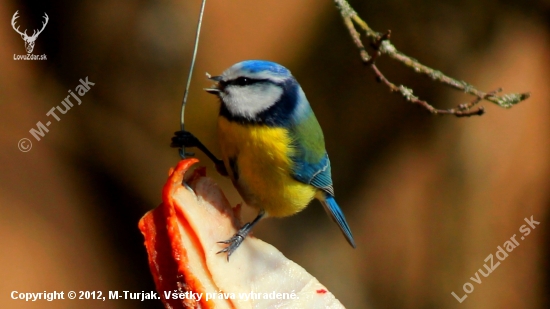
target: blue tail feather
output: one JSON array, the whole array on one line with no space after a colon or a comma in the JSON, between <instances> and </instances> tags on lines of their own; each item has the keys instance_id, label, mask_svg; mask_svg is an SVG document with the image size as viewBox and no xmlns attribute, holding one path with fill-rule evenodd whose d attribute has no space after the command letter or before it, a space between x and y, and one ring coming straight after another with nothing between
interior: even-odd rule
<instances>
[{"instance_id":1,"label":"blue tail feather","mask_svg":"<svg viewBox=\"0 0 550 309\"><path fill-rule=\"evenodd\" d=\"M345 216L336 202L333 196L325 193L325 197L324 201L321 201L326 211L335 222L337 223L348 242L353 248L356 248L352 233L350 228L346 221Z\"/></svg>"}]
</instances>

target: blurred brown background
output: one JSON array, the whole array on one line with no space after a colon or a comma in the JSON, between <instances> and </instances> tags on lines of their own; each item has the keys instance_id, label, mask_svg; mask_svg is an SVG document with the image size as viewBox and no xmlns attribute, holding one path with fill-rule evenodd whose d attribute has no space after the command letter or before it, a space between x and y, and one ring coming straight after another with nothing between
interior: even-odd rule
<instances>
[{"instance_id":1,"label":"blurred brown background","mask_svg":"<svg viewBox=\"0 0 550 309\"><path fill-rule=\"evenodd\" d=\"M546 0L421 1L417 0L350 1L362 17L377 31L393 30L392 40L398 48L428 65L488 91L502 86L506 92L532 91L532 98L507 111L485 102L487 115L463 119L433 116L403 100L375 82L372 73L361 65L358 54L331 0L208 1L199 51L186 117L186 127L218 154L214 125L219 104L201 89L210 85L203 73L218 74L234 63L246 59L267 59L286 65L299 80L324 130L337 196L354 233L358 249L352 250L316 201L302 213L290 218L264 220L254 234L272 244L323 282L347 308L549 308L549 293L550 119L550 2ZM190 59L200 1L7 1L0 6L0 125L0 212L1 265L0 308L162 308L160 301L63 301L27 303L10 299L11 291L29 292L83 290L153 291L154 287L137 223L145 212L157 206L168 169L178 161L177 151L168 147L173 132L179 129L179 110ZM378 64L391 80L412 87L418 95L439 107L451 107L472 99L417 75L390 59L380 58ZM531 216L541 223L480 286L469 279L504 242ZM52 119L45 114L64 99L86 75L96 85L58 122L53 121L42 141L36 141L28 130ZM12 54L25 54L24 43L9 23L18 9L20 30L40 28L44 11L49 15L49 23L37 39L34 54L47 54L48 61L14 61ZM218 177L204 156L198 155L234 204L241 201L228 180ZM472 282L476 290L460 305L450 292L462 297L464 283ZM29 138L34 144L28 153L19 152L17 145L21 138Z\"/></svg>"}]
</instances>

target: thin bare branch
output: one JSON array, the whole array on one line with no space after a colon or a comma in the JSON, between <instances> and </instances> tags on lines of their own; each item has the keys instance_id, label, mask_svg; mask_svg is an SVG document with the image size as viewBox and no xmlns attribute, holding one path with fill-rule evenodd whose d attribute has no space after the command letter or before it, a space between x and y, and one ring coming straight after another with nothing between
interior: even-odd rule
<instances>
[{"instance_id":1,"label":"thin bare branch","mask_svg":"<svg viewBox=\"0 0 550 309\"><path fill-rule=\"evenodd\" d=\"M362 20L346 0L334 0L335 4L342 16L344 23L348 30L354 43L359 50L362 62L370 67L376 75L377 80L383 83L393 92L398 93L407 101L421 106L434 114L450 114L460 117L477 115L481 115L485 112L483 107L472 108L482 100L486 100L504 108L510 108L514 105L529 98L530 93L514 93L501 95L497 95L501 90L489 92L484 92L465 82L455 79L444 74L425 65L397 50L389 40L391 33L389 30L383 34L375 31L370 28L366 22ZM439 82L476 97L476 99L468 103L458 105L456 108L442 110L435 107L413 95L413 90L402 85L398 86L388 80L375 65L376 59L382 55L388 55L389 57L402 63L416 72L427 76L433 80ZM372 56L368 53L355 26L359 27L370 41L370 45L373 50Z\"/></svg>"}]
</instances>

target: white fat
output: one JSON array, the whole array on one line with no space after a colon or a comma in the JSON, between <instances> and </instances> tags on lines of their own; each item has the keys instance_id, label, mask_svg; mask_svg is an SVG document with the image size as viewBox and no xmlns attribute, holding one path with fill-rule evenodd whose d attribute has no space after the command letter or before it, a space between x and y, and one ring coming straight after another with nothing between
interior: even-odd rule
<instances>
[{"instance_id":1,"label":"white fat","mask_svg":"<svg viewBox=\"0 0 550 309\"><path fill-rule=\"evenodd\" d=\"M283 93L283 89L275 84L267 83L258 83L253 85L243 86L231 85L227 86L220 96L230 113L235 116L239 116L247 118L253 118L262 112L274 105L280 98Z\"/></svg>"}]
</instances>

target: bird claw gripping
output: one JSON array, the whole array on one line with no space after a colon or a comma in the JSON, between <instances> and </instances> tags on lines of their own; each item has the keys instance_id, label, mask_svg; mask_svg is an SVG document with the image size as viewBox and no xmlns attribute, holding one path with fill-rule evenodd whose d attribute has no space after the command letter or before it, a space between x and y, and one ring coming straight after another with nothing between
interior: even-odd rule
<instances>
[{"instance_id":1,"label":"bird claw gripping","mask_svg":"<svg viewBox=\"0 0 550 309\"><path fill-rule=\"evenodd\" d=\"M211 152L208 149L200 140L191 133L187 131L182 130L174 133L176 135L171 139L171 143L170 147L175 148L180 148L180 154L182 153L186 154L183 156L193 156L195 153L189 153L185 152L185 148L195 147L199 149L209 157L214 163L217 171L223 176L228 176L228 174L223 161L219 159Z\"/></svg>"},{"instance_id":2,"label":"bird claw gripping","mask_svg":"<svg viewBox=\"0 0 550 309\"><path fill-rule=\"evenodd\" d=\"M193 147L197 147L202 144L193 134L187 131L178 131L174 133L176 135L171 139L171 143L170 147L175 148L180 148L184 147L188 148Z\"/></svg>"}]
</instances>

